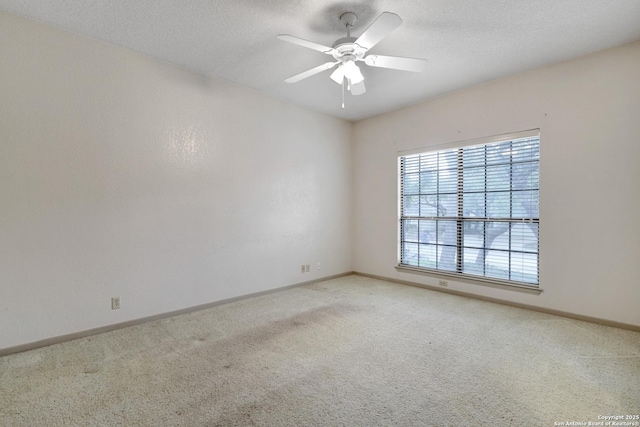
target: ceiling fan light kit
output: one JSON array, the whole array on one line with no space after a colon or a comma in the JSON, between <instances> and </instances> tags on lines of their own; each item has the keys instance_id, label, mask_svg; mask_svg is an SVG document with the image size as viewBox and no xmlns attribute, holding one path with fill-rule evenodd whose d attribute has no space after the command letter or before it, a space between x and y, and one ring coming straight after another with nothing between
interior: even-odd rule
<instances>
[{"instance_id":1,"label":"ceiling fan light kit","mask_svg":"<svg viewBox=\"0 0 640 427\"><path fill-rule=\"evenodd\" d=\"M422 59L376 55L367 55L367 52L400 25L402 21L398 15L388 12L384 12L357 38L350 36L351 29L357 20L357 14L348 11L340 16L340 20L346 28L347 36L336 40L331 47L326 46L286 34L277 35L278 39L318 51L332 56L334 60L287 78L284 82L293 83L338 66L330 76L332 80L341 85L343 89L343 109L344 107L344 91L345 87L354 95L360 95L366 92L363 75L356 62L364 62L367 66L406 71L421 72L426 68L426 60Z\"/></svg>"}]
</instances>

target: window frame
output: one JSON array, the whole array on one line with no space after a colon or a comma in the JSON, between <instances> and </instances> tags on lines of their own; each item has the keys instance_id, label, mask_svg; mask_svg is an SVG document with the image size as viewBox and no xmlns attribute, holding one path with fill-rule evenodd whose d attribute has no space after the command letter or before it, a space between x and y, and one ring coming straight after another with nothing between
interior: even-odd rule
<instances>
[{"instance_id":1,"label":"window frame","mask_svg":"<svg viewBox=\"0 0 640 427\"><path fill-rule=\"evenodd\" d=\"M441 276L454 277L459 281L464 281L518 290L540 293L540 236L539 232L540 216L539 208L540 198L540 185L539 181L540 167L540 129L533 129L524 131L438 145L397 152L397 238L397 270L402 272L419 273ZM402 160L408 156L443 152L449 150L459 150L459 158L462 154L461 149L518 140L528 138L538 138L538 144L537 171L538 175L537 201L538 209L536 217L532 214L522 218L517 217L499 218L490 217L486 211L487 203L484 204L485 216L472 219L464 216L463 197L465 193L461 181L456 189L457 205L455 215L449 216L427 216L403 215L403 179ZM516 224L537 224L536 249L537 260L536 265L536 283L487 276L484 268L482 274L474 274L464 271L463 253L464 247L464 225L477 221L485 223L504 221L510 222L509 231ZM441 221L456 221L455 266L455 271L415 265L403 263L403 246L405 242L403 234L403 223L408 220ZM462 180L464 167L460 157L455 169L458 181ZM513 210L513 185L509 186L510 199L509 208ZM508 250L510 260L513 253L520 253L510 246ZM478 250L486 251L490 250L491 246L484 246ZM512 266L508 265L509 277L512 277ZM512 158L509 163L511 169L514 162ZM510 180L513 180L513 172L510 172ZM443 246L439 242L435 245ZM485 163L485 174L487 168Z\"/></svg>"}]
</instances>

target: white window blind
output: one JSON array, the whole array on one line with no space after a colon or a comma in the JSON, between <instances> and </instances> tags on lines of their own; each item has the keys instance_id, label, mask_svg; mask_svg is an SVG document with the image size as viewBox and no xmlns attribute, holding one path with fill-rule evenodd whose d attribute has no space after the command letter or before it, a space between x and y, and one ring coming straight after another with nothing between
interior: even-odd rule
<instances>
[{"instance_id":1,"label":"white window blind","mask_svg":"<svg viewBox=\"0 0 640 427\"><path fill-rule=\"evenodd\" d=\"M497 282L537 287L539 283L539 176L540 144L538 133L527 132L527 136L507 139L496 137L492 142L408 155L399 157L400 204L400 266L409 266L421 269L493 279Z\"/></svg>"}]
</instances>

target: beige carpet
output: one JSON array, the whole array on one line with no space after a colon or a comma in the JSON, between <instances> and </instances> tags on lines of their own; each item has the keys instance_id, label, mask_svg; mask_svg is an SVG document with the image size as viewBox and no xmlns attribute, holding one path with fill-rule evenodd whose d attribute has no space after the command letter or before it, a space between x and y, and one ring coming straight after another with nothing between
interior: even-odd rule
<instances>
[{"instance_id":1,"label":"beige carpet","mask_svg":"<svg viewBox=\"0 0 640 427\"><path fill-rule=\"evenodd\" d=\"M127 425L180 426L553 426L555 422L597 422L599 416L640 414L640 333L598 325L357 276L350 276L239 301L189 314L0 358L0 425L9 426Z\"/></svg>"}]
</instances>

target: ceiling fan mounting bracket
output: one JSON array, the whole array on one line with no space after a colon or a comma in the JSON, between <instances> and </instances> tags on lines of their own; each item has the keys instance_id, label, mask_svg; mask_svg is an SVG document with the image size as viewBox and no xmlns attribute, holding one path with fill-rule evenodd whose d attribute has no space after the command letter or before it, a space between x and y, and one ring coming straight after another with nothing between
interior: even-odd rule
<instances>
[{"instance_id":1,"label":"ceiling fan mounting bracket","mask_svg":"<svg viewBox=\"0 0 640 427\"><path fill-rule=\"evenodd\" d=\"M340 16L340 20L347 29L354 26L357 21L358 18L356 14L352 12L345 12Z\"/></svg>"}]
</instances>

